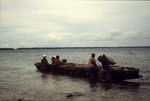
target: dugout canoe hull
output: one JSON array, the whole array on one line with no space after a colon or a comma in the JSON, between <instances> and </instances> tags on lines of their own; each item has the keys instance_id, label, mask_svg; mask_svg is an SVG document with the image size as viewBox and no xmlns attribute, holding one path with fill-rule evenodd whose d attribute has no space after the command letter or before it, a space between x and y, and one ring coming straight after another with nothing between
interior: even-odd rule
<instances>
[{"instance_id":1,"label":"dugout canoe hull","mask_svg":"<svg viewBox=\"0 0 150 101\"><path fill-rule=\"evenodd\" d=\"M38 71L39 70L41 72L50 72L54 73L67 75L71 76L80 77L89 78L89 73L90 69L88 68L86 64L82 64L68 63L64 65L58 66L50 64L46 65L43 66L41 63L37 62L33 65L35 65ZM138 79L140 77L139 73L139 69L131 67L119 66L112 66L112 71L111 75L112 81L122 81L128 79ZM102 72L99 68L98 76L102 75L100 74L103 73L105 72L103 70Z\"/></svg>"}]
</instances>

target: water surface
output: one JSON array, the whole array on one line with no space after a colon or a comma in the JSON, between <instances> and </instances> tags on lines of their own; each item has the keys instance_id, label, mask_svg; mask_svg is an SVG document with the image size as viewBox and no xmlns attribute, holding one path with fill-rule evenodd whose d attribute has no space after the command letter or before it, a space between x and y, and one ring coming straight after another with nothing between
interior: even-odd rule
<instances>
[{"instance_id":1,"label":"water surface","mask_svg":"<svg viewBox=\"0 0 150 101\"><path fill-rule=\"evenodd\" d=\"M106 101L115 100L122 101L120 100L133 101L149 101L150 97L150 69L149 65L150 57L150 48L85 48L87 49L81 48L83 49L40 49L34 50L36 49L26 50L0 50L0 100L16 100L20 99L25 100L95 100ZM97 58L100 55L105 54L110 56L114 58L119 64L123 65L132 66L140 69L140 73L144 77L137 80L130 80L125 82L119 83L96 83L83 79L78 78L74 78L66 76L42 73L36 71L34 64L35 62L40 61L42 54L46 54L49 61L52 55L60 55L60 59L66 59L70 62L83 63L87 63L89 57L90 57L91 53L95 53ZM97 60L98 65L99 64Z\"/></svg>"}]
</instances>

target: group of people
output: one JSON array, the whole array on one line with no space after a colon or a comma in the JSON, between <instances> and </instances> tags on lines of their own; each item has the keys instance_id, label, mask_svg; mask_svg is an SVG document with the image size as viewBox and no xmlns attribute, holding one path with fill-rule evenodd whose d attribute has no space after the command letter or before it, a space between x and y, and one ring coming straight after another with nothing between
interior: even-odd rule
<instances>
[{"instance_id":1,"label":"group of people","mask_svg":"<svg viewBox=\"0 0 150 101\"><path fill-rule=\"evenodd\" d=\"M105 80L103 79L107 80L111 80L111 70L110 63L106 56L105 55L101 56L98 57L98 59L101 63L103 68L99 68L99 67L96 62L95 58L95 54L93 54L95 53L91 54L91 56L88 62L88 67L90 68L90 72L89 72L91 80L92 79L98 79L99 76L100 78L100 80ZM54 56L51 57L51 64L56 65L61 65L64 63L60 61L59 58L60 58L58 54L56 57ZM46 58L46 55L43 55L43 59L41 59L41 64L45 65L43 66L49 65L49 64Z\"/></svg>"},{"instance_id":2,"label":"group of people","mask_svg":"<svg viewBox=\"0 0 150 101\"><path fill-rule=\"evenodd\" d=\"M58 54L56 57L54 56L51 57L51 64L57 65L61 65L63 63L58 59L60 58ZM49 64L47 59L45 58L48 56L44 55L43 54L43 58L41 60L41 64L45 65Z\"/></svg>"},{"instance_id":3,"label":"group of people","mask_svg":"<svg viewBox=\"0 0 150 101\"><path fill-rule=\"evenodd\" d=\"M96 65L95 54L93 53L90 58L88 62L88 65L90 69L90 78L92 79L96 79L94 78L98 79L98 78L96 77L101 77L99 79L102 80L112 81L111 80L111 71L110 62L106 56L105 55L101 56L98 57L98 59L101 63L103 68L99 68L97 64Z\"/></svg>"}]
</instances>

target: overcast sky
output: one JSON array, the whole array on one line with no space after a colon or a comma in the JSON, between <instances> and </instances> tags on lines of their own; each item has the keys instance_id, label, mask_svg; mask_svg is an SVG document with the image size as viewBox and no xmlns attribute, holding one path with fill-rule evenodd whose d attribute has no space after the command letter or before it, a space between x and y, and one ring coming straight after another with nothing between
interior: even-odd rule
<instances>
[{"instance_id":1,"label":"overcast sky","mask_svg":"<svg viewBox=\"0 0 150 101\"><path fill-rule=\"evenodd\" d=\"M95 46L99 47L106 46L149 46L150 44L150 1L115 1L81 0L23 0L0 0L0 47L10 47L14 48L23 47L90 47Z\"/></svg>"}]
</instances>

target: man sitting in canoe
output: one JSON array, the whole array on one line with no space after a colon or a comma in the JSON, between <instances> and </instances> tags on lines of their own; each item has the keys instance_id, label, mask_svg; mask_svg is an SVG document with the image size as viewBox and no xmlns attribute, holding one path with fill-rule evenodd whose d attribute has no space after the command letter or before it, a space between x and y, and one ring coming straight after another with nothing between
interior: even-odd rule
<instances>
[{"instance_id":1,"label":"man sitting in canoe","mask_svg":"<svg viewBox=\"0 0 150 101\"><path fill-rule=\"evenodd\" d=\"M58 59L60 58L57 54L55 61L54 60L54 65L61 65L63 63Z\"/></svg>"},{"instance_id":2,"label":"man sitting in canoe","mask_svg":"<svg viewBox=\"0 0 150 101\"><path fill-rule=\"evenodd\" d=\"M56 58L54 57L56 56L52 56L51 59L51 64L54 64Z\"/></svg>"},{"instance_id":3,"label":"man sitting in canoe","mask_svg":"<svg viewBox=\"0 0 150 101\"><path fill-rule=\"evenodd\" d=\"M93 53L90 58L88 62L88 65L90 69L90 78L93 79L97 79L98 75L98 70L95 58L95 54Z\"/></svg>"},{"instance_id":4,"label":"man sitting in canoe","mask_svg":"<svg viewBox=\"0 0 150 101\"><path fill-rule=\"evenodd\" d=\"M49 65L49 64L46 58L46 55L43 55L43 58L41 60L42 69L43 69Z\"/></svg>"}]
</instances>

